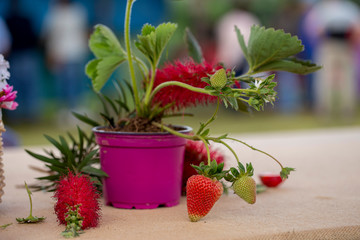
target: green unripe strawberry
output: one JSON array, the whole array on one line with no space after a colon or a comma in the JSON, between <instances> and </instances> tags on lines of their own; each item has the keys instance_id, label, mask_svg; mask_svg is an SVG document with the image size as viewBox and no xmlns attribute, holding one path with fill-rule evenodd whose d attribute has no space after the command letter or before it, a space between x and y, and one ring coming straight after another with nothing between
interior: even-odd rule
<instances>
[{"instance_id":1,"label":"green unripe strawberry","mask_svg":"<svg viewBox=\"0 0 360 240\"><path fill-rule=\"evenodd\" d=\"M218 88L222 88L226 85L227 81L227 77L226 72L224 68L221 68L213 74L210 78L210 82L212 87Z\"/></svg>"},{"instance_id":2,"label":"green unripe strawberry","mask_svg":"<svg viewBox=\"0 0 360 240\"><path fill-rule=\"evenodd\" d=\"M234 182L233 187L234 192L244 200L250 204L254 204L256 201L256 183L254 179L251 177L246 175L241 177Z\"/></svg>"}]
</instances>

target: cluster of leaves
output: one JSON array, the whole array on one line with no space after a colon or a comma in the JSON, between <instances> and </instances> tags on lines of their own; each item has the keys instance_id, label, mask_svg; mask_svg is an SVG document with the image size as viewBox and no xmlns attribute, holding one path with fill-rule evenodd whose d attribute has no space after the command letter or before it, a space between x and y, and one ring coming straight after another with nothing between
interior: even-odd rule
<instances>
[{"instance_id":1,"label":"cluster of leaves","mask_svg":"<svg viewBox=\"0 0 360 240\"><path fill-rule=\"evenodd\" d=\"M62 236L64 236L65 238L69 238L78 237L82 232L83 234L82 225L83 221L83 217L80 215L79 210L80 205L77 205L73 207L68 206L68 211L65 215L66 227L65 231L62 232Z\"/></svg>"},{"instance_id":2,"label":"cluster of leaves","mask_svg":"<svg viewBox=\"0 0 360 240\"><path fill-rule=\"evenodd\" d=\"M35 158L45 163L46 168L49 170L47 176L36 178L42 181L42 184L31 186L36 190L54 191L56 188L56 183L60 180L62 176L66 175L70 172L76 174L81 172L89 175L94 185L101 191L101 178L108 176L105 172L98 168L98 164L100 163L98 146L96 145L93 134L88 135L78 127L78 135L76 139L72 134L68 133L68 137L70 140L70 144L63 136L59 136L59 141L47 135L45 137L57 150L57 152L44 149L45 155L38 154L26 149L26 152Z\"/></svg>"},{"instance_id":3,"label":"cluster of leaves","mask_svg":"<svg viewBox=\"0 0 360 240\"><path fill-rule=\"evenodd\" d=\"M102 105L102 109L99 113L99 115L103 121L102 123L92 117L90 117L86 114L82 114L74 112L73 111L73 115L79 120L87 124L92 127L101 126L106 125L111 128L115 128L121 116L128 115L134 115L134 98L133 91L130 85L125 81L113 81L113 85L116 92L116 97L112 98L100 92L98 92L93 89L93 93L97 96Z\"/></svg>"},{"instance_id":4,"label":"cluster of leaves","mask_svg":"<svg viewBox=\"0 0 360 240\"><path fill-rule=\"evenodd\" d=\"M247 163L246 165L246 169L244 166L241 162L238 162L238 169L234 167L231 167L225 177L224 177L226 181L233 182L234 182L238 179L243 176L249 176L249 177L253 176L254 172L254 170L251 163Z\"/></svg>"},{"instance_id":5,"label":"cluster of leaves","mask_svg":"<svg viewBox=\"0 0 360 240\"><path fill-rule=\"evenodd\" d=\"M177 28L177 24L171 23L163 23L156 27L149 24L145 24L142 28L141 35L137 35L138 40L135 42L135 46L142 52L149 62L153 70L158 66L161 55L173 34Z\"/></svg>"},{"instance_id":6,"label":"cluster of leaves","mask_svg":"<svg viewBox=\"0 0 360 240\"><path fill-rule=\"evenodd\" d=\"M194 165L191 165L197 172L199 174L212 179L212 178L216 178L218 180L223 179L225 175L227 172L228 171L223 171L224 165L224 163L217 164L216 160L212 160L214 161L211 161L210 165L205 165L202 161L198 166Z\"/></svg>"},{"instance_id":7,"label":"cluster of leaves","mask_svg":"<svg viewBox=\"0 0 360 240\"><path fill-rule=\"evenodd\" d=\"M249 91L248 95L249 99L248 100L248 104L258 111L263 110L266 103L270 103L273 105L276 99L277 92L273 89L277 84L277 83L273 81L275 76L274 73L263 80L262 79L256 80L255 81L250 83L250 90L253 90L254 92Z\"/></svg>"},{"instance_id":8,"label":"cluster of leaves","mask_svg":"<svg viewBox=\"0 0 360 240\"><path fill-rule=\"evenodd\" d=\"M230 105L234 110L248 111L248 108L245 103L238 99L241 95L239 92L234 90L233 86L236 85L234 71L230 71L228 72L227 73L227 77L226 82L223 87L220 88L212 86L209 77L203 78L202 77L202 81L203 81L209 84L209 85L204 88L211 95L216 96L220 99L221 99L226 108Z\"/></svg>"}]
</instances>

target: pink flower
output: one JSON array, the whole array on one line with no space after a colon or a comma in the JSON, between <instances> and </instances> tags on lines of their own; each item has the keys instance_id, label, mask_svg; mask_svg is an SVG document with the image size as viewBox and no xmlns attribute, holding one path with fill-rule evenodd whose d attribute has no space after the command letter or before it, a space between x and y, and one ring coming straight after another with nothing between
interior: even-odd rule
<instances>
[{"instance_id":1,"label":"pink flower","mask_svg":"<svg viewBox=\"0 0 360 240\"><path fill-rule=\"evenodd\" d=\"M19 104L14 101L16 98L17 91L13 91L13 86L9 86L8 83L2 90L0 93L0 107L3 108L11 110L13 110L17 108L18 105Z\"/></svg>"},{"instance_id":2,"label":"pink flower","mask_svg":"<svg viewBox=\"0 0 360 240\"><path fill-rule=\"evenodd\" d=\"M161 69L157 70L154 85L155 87L162 83L170 81L176 81L188 84L195 87L202 88L208 85L208 84L200 79L204 77L208 77L208 74L213 74L217 70L223 67L219 66L214 66L206 62L200 64L196 63L191 59L189 59L183 63L179 61L176 61L172 64L168 63ZM205 104L216 102L217 97L194 92L177 86L169 86L162 89L156 94L153 100L154 105L160 103L160 106L164 106L170 103L175 103L170 110L179 110L199 104L207 105Z\"/></svg>"}]
</instances>

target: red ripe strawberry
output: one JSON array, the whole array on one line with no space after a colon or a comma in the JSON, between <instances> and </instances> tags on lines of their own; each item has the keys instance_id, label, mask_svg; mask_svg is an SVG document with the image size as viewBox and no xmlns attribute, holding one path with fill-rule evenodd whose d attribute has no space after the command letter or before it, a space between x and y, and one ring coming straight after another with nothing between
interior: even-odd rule
<instances>
[{"instance_id":1,"label":"red ripe strawberry","mask_svg":"<svg viewBox=\"0 0 360 240\"><path fill-rule=\"evenodd\" d=\"M207 150L205 144L201 141L196 141L188 140L186 143L184 161L183 171L182 186L182 194L186 196L186 186L188 178L192 176L197 174L197 171L191 166L194 165L199 165L201 162L206 163L207 161ZM214 149L210 146L209 145L211 159L215 160L219 164L223 162L224 162L224 157L221 153L220 151Z\"/></svg>"},{"instance_id":2,"label":"red ripe strawberry","mask_svg":"<svg viewBox=\"0 0 360 240\"><path fill-rule=\"evenodd\" d=\"M217 200L219 199L223 192L223 186L219 181L215 179L211 179L202 175L193 175L188 179L187 184L187 203L188 215L191 221L195 222L199 220L209 213L209 212Z\"/></svg>"},{"instance_id":3,"label":"red ripe strawberry","mask_svg":"<svg viewBox=\"0 0 360 240\"><path fill-rule=\"evenodd\" d=\"M280 175L281 174L266 173L264 173L259 175L261 181L265 186L270 187L275 187L279 185L283 181Z\"/></svg>"}]
</instances>

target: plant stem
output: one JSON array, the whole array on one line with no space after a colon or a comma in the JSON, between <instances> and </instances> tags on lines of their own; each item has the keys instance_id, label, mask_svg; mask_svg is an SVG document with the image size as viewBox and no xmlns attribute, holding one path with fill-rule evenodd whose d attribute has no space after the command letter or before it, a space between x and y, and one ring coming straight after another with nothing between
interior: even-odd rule
<instances>
[{"instance_id":1,"label":"plant stem","mask_svg":"<svg viewBox=\"0 0 360 240\"><path fill-rule=\"evenodd\" d=\"M124 32L126 48L128 58L129 70L131 78L134 94L134 95L136 110L139 114L140 112L140 102L137 84L136 81L132 57L130 42L130 20L132 4L133 4L134 0L128 0L127 2L125 18L125 34Z\"/></svg>"},{"instance_id":2,"label":"plant stem","mask_svg":"<svg viewBox=\"0 0 360 240\"><path fill-rule=\"evenodd\" d=\"M213 140L212 141L220 143L227 147L233 154L235 156L236 160L238 163L240 162L238 157L234 150L226 143L224 141L214 138L209 138L209 140Z\"/></svg>"},{"instance_id":3,"label":"plant stem","mask_svg":"<svg viewBox=\"0 0 360 240\"><path fill-rule=\"evenodd\" d=\"M261 152L262 153L268 156L274 160L280 165L281 169L283 169L283 166L282 165L276 158L269 154L263 151L253 147L242 141L234 138L227 138L229 137L225 138L231 140L236 141L245 145L255 151Z\"/></svg>"},{"instance_id":4,"label":"plant stem","mask_svg":"<svg viewBox=\"0 0 360 240\"><path fill-rule=\"evenodd\" d=\"M251 92L258 93L258 89L231 89L234 91L246 93L247 92Z\"/></svg>"},{"instance_id":5,"label":"plant stem","mask_svg":"<svg viewBox=\"0 0 360 240\"><path fill-rule=\"evenodd\" d=\"M189 116L187 117L192 117L195 115L191 113L175 113L173 114L163 115L162 119L163 118L178 117Z\"/></svg>"},{"instance_id":6,"label":"plant stem","mask_svg":"<svg viewBox=\"0 0 360 240\"><path fill-rule=\"evenodd\" d=\"M150 83L147 87L147 89L144 101L145 105L149 105L150 102L152 98L151 95L154 83L156 71L156 66L152 65L151 68L151 76Z\"/></svg>"},{"instance_id":7,"label":"plant stem","mask_svg":"<svg viewBox=\"0 0 360 240\"><path fill-rule=\"evenodd\" d=\"M25 187L27 191L30 203L30 213L28 218L30 218L31 217L32 219L32 203L31 192L28 187L25 181Z\"/></svg>"},{"instance_id":8,"label":"plant stem","mask_svg":"<svg viewBox=\"0 0 360 240\"><path fill-rule=\"evenodd\" d=\"M186 139L193 140L201 140L197 137L199 136L193 135L189 135L183 134L166 126L162 124L160 124L156 122L152 122L153 125L166 130L168 132L172 134Z\"/></svg>"},{"instance_id":9,"label":"plant stem","mask_svg":"<svg viewBox=\"0 0 360 240\"><path fill-rule=\"evenodd\" d=\"M208 165L212 164L211 163L211 160L210 151L209 147L205 139L202 137L198 135L188 135L180 133L168 127L158 123L154 122L152 122L152 124L160 128L162 128L169 132L170 133L177 136L187 139L195 141L201 140L205 145L207 152L208 161Z\"/></svg>"},{"instance_id":10,"label":"plant stem","mask_svg":"<svg viewBox=\"0 0 360 240\"><path fill-rule=\"evenodd\" d=\"M208 164L209 167L211 163L211 161L210 150L208 144L204 138L200 136L197 136L204 144L206 148L207 152Z\"/></svg>"},{"instance_id":11,"label":"plant stem","mask_svg":"<svg viewBox=\"0 0 360 240\"><path fill-rule=\"evenodd\" d=\"M152 92L149 98L149 103L152 99L160 89L161 89L168 86L177 86L182 87L195 92L202 93L206 94L211 95L211 91L208 91L202 88L193 87L193 86L181 82L175 81L167 81L169 82L165 82L157 86Z\"/></svg>"},{"instance_id":12,"label":"plant stem","mask_svg":"<svg viewBox=\"0 0 360 240\"><path fill-rule=\"evenodd\" d=\"M216 119L216 116L218 112L220 104L220 101L218 97L217 100L217 106L215 111L211 118L209 119L208 120L205 124L200 127L196 134L199 135L200 135L202 130L212 122Z\"/></svg>"}]
</instances>

